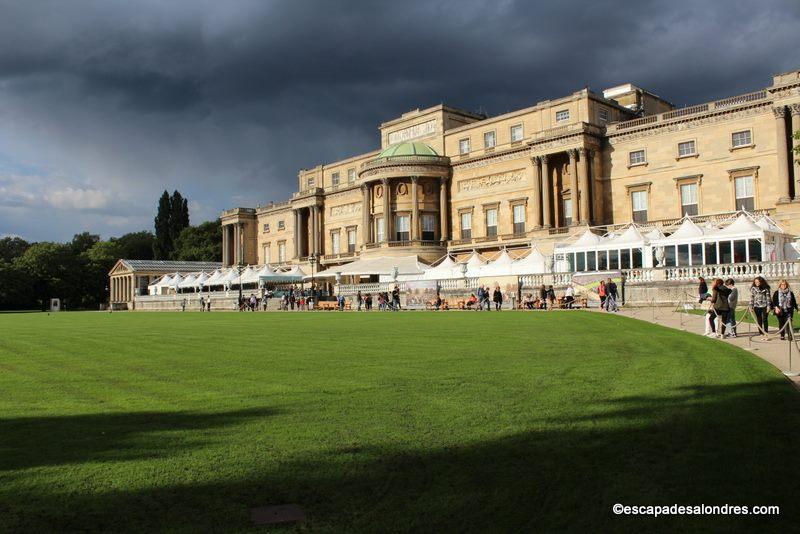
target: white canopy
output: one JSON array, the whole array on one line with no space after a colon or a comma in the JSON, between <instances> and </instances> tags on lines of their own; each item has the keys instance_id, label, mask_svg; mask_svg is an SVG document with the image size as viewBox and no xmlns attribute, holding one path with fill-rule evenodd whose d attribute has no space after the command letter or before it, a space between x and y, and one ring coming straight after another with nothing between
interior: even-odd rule
<instances>
[{"instance_id":1,"label":"white canopy","mask_svg":"<svg viewBox=\"0 0 800 534\"><path fill-rule=\"evenodd\" d=\"M755 223L764 230L768 232L782 234L786 233L769 217L765 215L758 219Z\"/></svg>"},{"instance_id":2,"label":"white canopy","mask_svg":"<svg viewBox=\"0 0 800 534\"><path fill-rule=\"evenodd\" d=\"M258 283L259 279L256 269L252 266L248 266L242 273L241 280L242 285L249 284Z\"/></svg>"},{"instance_id":3,"label":"white canopy","mask_svg":"<svg viewBox=\"0 0 800 534\"><path fill-rule=\"evenodd\" d=\"M668 244L674 244L680 242L700 241L705 235L705 231L692 221L690 218L686 217L676 231L669 235L659 240L659 245Z\"/></svg>"},{"instance_id":4,"label":"white canopy","mask_svg":"<svg viewBox=\"0 0 800 534\"><path fill-rule=\"evenodd\" d=\"M429 280L442 280L458 278L462 276L460 267L449 254L442 261L435 266L425 271L423 278Z\"/></svg>"},{"instance_id":5,"label":"white canopy","mask_svg":"<svg viewBox=\"0 0 800 534\"><path fill-rule=\"evenodd\" d=\"M618 246L626 247L633 246L644 246L646 239L635 225L631 225L624 232L603 244L611 248L614 248Z\"/></svg>"},{"instance_id":6,"label":"white canopy","mask_svg":"<svg viewBox=\"0 0 800 534\"><path fill-rule=\"evenodd\" d=\"M547 273L547 258L535 246L531 246L531 251L528 255L515 261L511 267L511 273L517 275Z\"/></svg>"},{"instance_id":7,"label":"white canopy","mask_svg":"<svg viewBox=\"0 0 800 534\"><path fill-rule=\"evenodd\" d=\"M599 246L603 245L609 239L600 236L587 229L578 239L571 243L564 243L556 244L554 248L559 249L567 249L570 251L577 251L577 252L589 250L594 250Z\"/></svg>"},{"instance_id":8,"label":"white canopy","mask_svg":"<svg viewBox=\"0 0 800 534\"><path fill-rule=\"evenodd\" d=\"M170 287L176 288L176 289L180 287L180 283L182 282L184 278L180 273L176 273L170 281L169 286Z\"/></svg>"},{"instance_id":9,"label":"white canopy","mask_svg":"<svg viewBox=\"0 0 800 534\"><path fill-rule=\"evenodd\" d=\"M763 235L764 229L758 225L748 216L742 213L729 225L710 234L715 238L738 238L759 237Z\"/></svg>"},{"instance_id":10,"label":"white canopy","mask_svg":"<svg viewBox=\"0 0 800 534\"><path fill-rule=\"evenodd\" d=\"M505 248L496 259L485 265L479 270L481 276L504 276L511 275L511 267L515 260L510 256Z\"/></svg>"},{"instance_id":11,"label":"white canopy","mask_svg":"<svg viewBox=\"0 0 800 534\"><path fill-rule=\"evenodd\" d=\"M223 285L228 286L235 284L239 285L239 273L236 267L229 269L227 273L218 280L218 283Z\"/></svg>"},{"instance_id":12,"label":"white canopy","mask_svg":"<svg viewBox=\"0 0 800 534\"><path fill-rule=\"evenodd\" d=\"M219 281L222 275L223 271L219 269L216 270L205 280L203 285L206 287L210 287L215 285L219 285L221 282Z\"/></svg>"},{"instance_id":13,"label":"white canopy","mask_svg":"<svg viewBox=\"0 0 800 534\"><path fill-rule=\"evenodd\" d=\"M177 287L182 289L189 288L193 288L197 286L195 282L197 277L196 277L195 273L188 273L178 285L177 283Z\"/></svg>"},{"instance_id":14,"label":"white canopy","mask_svg":"<svg viewBox=\"0 0 800 534\"><path fill-rule=\"evenodd\" d=\"M427 270L428 266L420 262L415 254L410 256L361 258L349 263L343 265L330 268L320 272L315 276L320 278L333 277L337 275L350 276L358 276L377 275L392 276L396 267L398 276L403 275L421 275Z\"/></svg>"},{"instance_id":15,"label":"white canopy","mask_svg":"<svg viewBox=\"0 0 800 534\"><path fill-rule=\"evenodd\" d=\"M664 238L664 234L663 233L659 228L655 227L654 227L644 235L645 238L650 241Z\"/></svg>"},{"instance_id":16,"label":"white canopy","mask_svg":"<svg viewBox=\"0 0 800 534\"><path fill-rule=\"evenodd\" d=\"M480 276L483 266L486 265L486 262L475 250L471 255L465 263L467 267L467 270L465 276L468 277L476 277Z\"/></svg>"},{"instance_id":17,"label":"white canopy","mask_svg":"<svg viewBox=\"0 0 800 534\"><path fill-rule=\"evenodd\" d=\"M209 275L204 272L200 272L200 274L196 277L195 284L196 287L204 287L209 277Z\"/></svg>"}]
</instances>

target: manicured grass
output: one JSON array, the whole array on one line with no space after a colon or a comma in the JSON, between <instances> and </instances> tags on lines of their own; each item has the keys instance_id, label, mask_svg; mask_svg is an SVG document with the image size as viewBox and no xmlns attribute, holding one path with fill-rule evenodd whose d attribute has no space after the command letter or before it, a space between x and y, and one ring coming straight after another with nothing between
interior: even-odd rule
<instances>
[{"instance_id":1,"label":"manicured grass","mask_svg":"<svg viewBox=\"0 0 800 534\"><path fill-rule=\"evenodd\" d=\"M240 531L250 529L249 507L296 502L308 512L308 522L296 529L312 531L456 531L753 531L795 527L800 474L796 458L800 434L800 396L778 371L754 356L726 344L610 314L579 312L433 313L81 313L0 315L0 531ZM781 517L625 517L612 514L614 503L781 505Z\"/></svg>"}]
</instances>

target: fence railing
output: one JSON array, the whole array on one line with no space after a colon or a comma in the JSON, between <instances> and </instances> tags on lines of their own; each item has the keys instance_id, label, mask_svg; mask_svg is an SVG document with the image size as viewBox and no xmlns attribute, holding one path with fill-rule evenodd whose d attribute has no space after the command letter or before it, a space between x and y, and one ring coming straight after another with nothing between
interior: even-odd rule
<instances>
[{"instance_id":1,"label":"fence railing","mask_svg":"<svg viewBox=\"0 0 800 534\"><path fill-rule=\"evenodd\" d=\"M772 280L776 280L800 277L800 261L779 261L775 262L762 262L669 267L635 269L623 271L626 278L626 283L647 283L661 281L669 281L684 282L697 281L698 277L743 280L749 280L759 276Z\"/></svg>"}]
</instances>

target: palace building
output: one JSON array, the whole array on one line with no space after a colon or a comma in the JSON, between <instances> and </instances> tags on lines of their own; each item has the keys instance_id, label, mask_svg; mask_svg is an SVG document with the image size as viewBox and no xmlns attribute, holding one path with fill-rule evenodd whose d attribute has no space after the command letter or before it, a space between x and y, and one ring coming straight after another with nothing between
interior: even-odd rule
<instances>
[{"instance_id":1,"label":"palace building","mask_svg":"<svg viewBox=\"0 0 800 534\"><path fill-rule=\"evenodd\" d=\"M639 226L670 226L689 215L696 223L732 215L739 210L767 215L789 233L800 234L800 155L791 133L800 129L800 70L775 75L770 86L753 92L678 109L662 97L629 83L596 93L586 89L496 117L488 117L441 105L411 111L380 125L380 149L299 172L297 191L286 201L226 210L221 215L223 227L223 265L297 264L322 269L362 258L412 255L429 263L449 253L490 252L534 245L545 254L552 254L554 244L591 227L600 235L634 222Z\"/></svg>"}]
</instances>

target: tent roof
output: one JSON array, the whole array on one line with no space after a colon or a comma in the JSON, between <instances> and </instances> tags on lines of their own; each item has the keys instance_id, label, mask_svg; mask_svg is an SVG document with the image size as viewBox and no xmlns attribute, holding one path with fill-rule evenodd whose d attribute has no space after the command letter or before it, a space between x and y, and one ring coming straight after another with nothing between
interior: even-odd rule
<instances>
[{"instance_id":1,"label":"tent roof","mask_svg":"<svg viewBox=\"0 0 800 534\"><path fill-rule=\"evenodd\" d=\"M547 261L545 256L538 249L538 248L532 245L530 253L526 256L515 261L511 268L513 274L536 274L546 272L546 265Z\"/></svg>"},{"instance_id":2,"label":"tent roof","mask_svg":"<svg viewBox=\"0 0 800 534\"><path fill-rule=\"evenodd\" d=\"M196 277L195 273L188 273L178 285L179 288L195 287L195 283Z\"/></svg>"},{"instance_id":3,"label":"tent roof","mask_svg":"<svg viewBox=\"0 0 800 534\"><path fill-rule=\"evenodd\" d=\"M213 285L217 285L221 283L220 279L224 271L220 269L216 269L204 282L204 285L208 286Z\"/></svg>"},{"instance_id":4,"label":"tent roof","mask_svg":"<svg viewBox=\"0 0 800 534\"><path fill-rule=\"evenodd\" d=\"M755 223L764 230L769 232L776 233L786 233L769 217L763 214Z\"/></svg>"},{"instance_id":5,"label":"tent roof","mask_svg":"<svg viewBox=\"0 0 800 534\"><path fill-rule=\"evenodd\" d=\"M350 263L324 271L325 274L329 272L336 273L343 275L392 275L396 266L398 270L398 275L421 274L427 270L428 266L420 262L416 255L409 256L387 257L361 258Z\"/></svg>"},{"instance_id":6,"label":"tent roof","mask_svg":"<svg viewBox=\"0 0 800 534\"><path fill-rule=\"evenodd\" d=\"M690 219L686 217L676 231L667 236L670 240L683 239L690 239L704 236L705 232Z\"/></svg>"},{"instance_id":7,"label":"tent roof","mask_svg":"<svg viewBox=\"0 0 800 534\"><path fill-rule=\"evenodd\" d=\"M639 230L635 225L630 225L624 232L607 242L606 244L610 246L635 244L644 244L645 239Z\"/></svg>"},{"instance_id":8,"label":"tent roof","mask_svg":"<svg viewBox=\"0 0 800 534\"><path fill-rule=\"evenodd\" d=\"M602 240L602 238L588 229L570 246L590 246L599 244Z\"/></svg>"},{"instance_id":9,"label":"tent roof","mask_svg":"<svg viewBox=\"0 0 800 534\"><path fill-rule=\"evenodd\" d=\"M511 275L511 267L515 261L505 249L504 249L496 259L485 265L480 270L481 276L488 276Z\"/></svg>"},{"instance_id":10,"label":"tent roof","mask_svg":"<svg viewBox=\"0 0 800 534\"><path fill-rule=\"evenodd\" d=\"M487 263L482 258L477 252L478 251L473 251L469 258L465 263L467 264L468 268L473 268L482 266Z\"/></svg>"},{"instance_id":11,"label":"tent roof","mask_svg":"<svg viewBox=\"0 0 800 534\"><path fill-rule=\"evenodd\" d=\"M643 236L649 240L652 240L663 239L664 235L662 231L658 228L654 227Z\"/></svg>"},{"instance_id":12,"label":"tent roof","mask_svg":"<svg viewBox=\"0 0 800 534\"><path fill-rule=\"evenodd\" d=\"M742 213L729 225L719 230L713 232L714 237L735 236L744 235L763 234L764 230L761 226L757 225L750 217Z\"/></svg>"}]
</instances>

